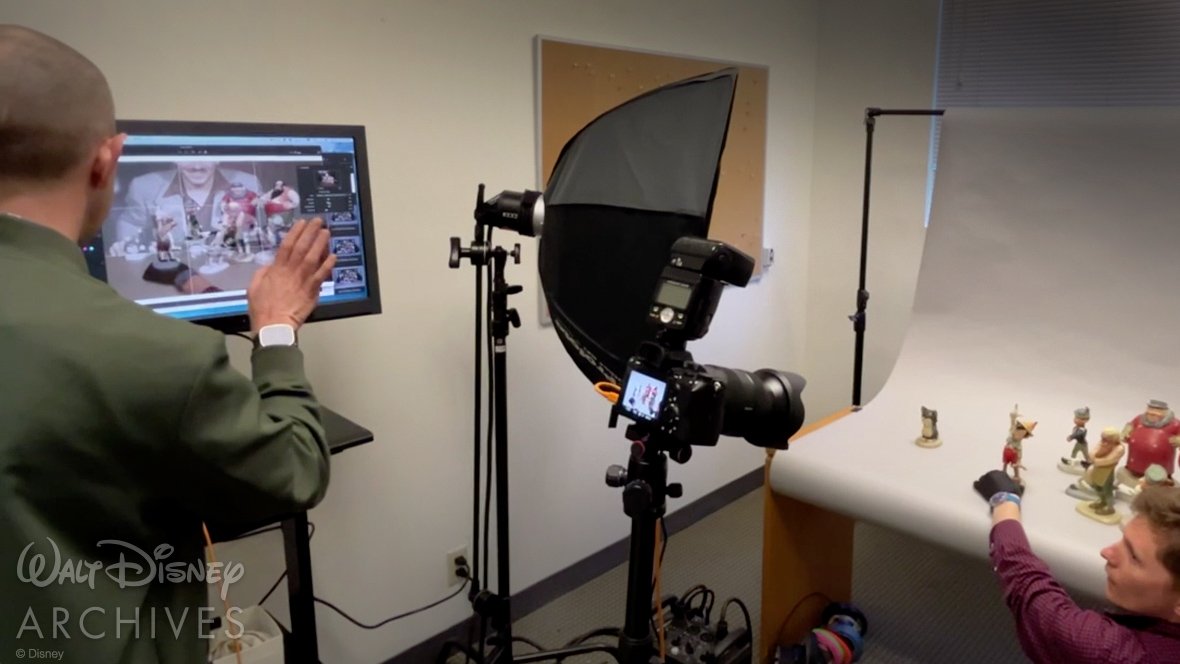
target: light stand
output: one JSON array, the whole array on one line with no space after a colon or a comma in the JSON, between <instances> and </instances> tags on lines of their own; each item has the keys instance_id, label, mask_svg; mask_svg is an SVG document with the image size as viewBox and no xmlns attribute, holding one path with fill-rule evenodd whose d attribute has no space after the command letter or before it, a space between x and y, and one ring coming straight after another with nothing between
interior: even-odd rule
<instances>
[{"instance_id":1,"label":"light stand","mask_svg":"<svg viewBox=\"0 0 1180 664\"><path fill-rule=\"evenodd\" d=\"M867 250L873 137L877 117L884 115L938 116L944 115L945 110L883 109L870 107L866 109L865 119L866 137L866 149L859 278L859 285L857 293L857 312L849 317L853 324L856 337L855 344L853 390L852 404L855 409L860 409L861 399L866 318L866 311L869 294L866 288Z\"/></svg>"},{"instance_id":2,"label":"light stand","mask_svg":"<svg viewBox=\"0 0 1180 664\"><path fill-rule=\"evenodd\" d=\"M507 386L506 374L507 364L506 340L511 327L520 327L518 311L508 307L508 296L522 292L522 286L507 284L504 273L508 257L520 264L520 245L516 244L511 251L490 244L490 229L486 240L483 220L484 202L484 186L480 184L476 210L475 238L470 247L462 247L458 237L451 238L450 268L457 269L463 259L469 259L477 269L476 387L475 466L475 523L472 547L476 552L471 567L473 573L478 567L478 523L480 416L481 405L479 389L482 343L480 322L483 311L480 274L485 266L491 266L490 300L491 304L492 372L490 389L493 399L491 416L494 429L495 445L487 460L488 467L495 469L497 543L497 593L479 587L481 581L476 573L470 596L475 611L486 625L490 620L493 634L488 641L493 644L492 653L485 658L482 654L483 637L479 652L474 652L464 644L448 642L439 654L438 663L444 662L455 649L484 664L504 664L547 661L593 652L612 651L613 647L601 645L585 645L554 651L514 655L509 581L510 569L508 473Z\"/></svg>"}]
</instances>

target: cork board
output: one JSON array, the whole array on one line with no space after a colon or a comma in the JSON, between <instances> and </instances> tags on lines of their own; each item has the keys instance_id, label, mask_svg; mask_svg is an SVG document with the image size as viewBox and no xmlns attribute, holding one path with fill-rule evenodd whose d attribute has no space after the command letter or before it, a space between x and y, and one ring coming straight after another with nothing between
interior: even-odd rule
<instances>
[{"instance_id":1,"label":"cork board","mask_svg":"<svg viewBox=\"0 0 1180 664\"><path fill-rule=\"evenodd\" d=\"M607 110L660 86L735 66L739 71L733 110L710 225L709 237L732 245L755 259L755 276L761 273L761 261L766 149L768 69L764 67L598 46L537 37L537 52L540 187L543 191L563 147L583 127Z\"/></svg>"}]
</instances>

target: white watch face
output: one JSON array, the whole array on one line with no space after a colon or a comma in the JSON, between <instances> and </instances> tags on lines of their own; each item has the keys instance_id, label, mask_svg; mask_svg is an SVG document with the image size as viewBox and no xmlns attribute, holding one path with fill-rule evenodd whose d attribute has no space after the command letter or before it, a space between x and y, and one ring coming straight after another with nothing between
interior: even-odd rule
<instances>
[{"instance_id":1,"label":"white watch face","mask_svg":"<svg viewBox=\"0 0 1180 664\"><path fill-rule=\"evenodd\" d=\"M295 333L293 328L288 325L271 325L263 327L259 331L259 344L264 347L269 346L290 346L295 344Z\"/></svg>"}]
</instances>

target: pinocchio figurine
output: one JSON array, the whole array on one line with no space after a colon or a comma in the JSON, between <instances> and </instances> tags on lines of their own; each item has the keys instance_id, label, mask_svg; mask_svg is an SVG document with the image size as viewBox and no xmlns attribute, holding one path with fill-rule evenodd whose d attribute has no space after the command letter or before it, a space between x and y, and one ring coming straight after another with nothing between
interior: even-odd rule
<instances>
[{"instance_id":1,"label":"pinocchio figurine","mask_svg":"<svg viewBox=\"0 0 1180 664\"><path fill-rule=\"evenodd\" d=\"M1020 470L1025 468L1022 464L1022 445L1024 440L1030 436L1038 423L1019 417L1018 404L1010 414L1010 432L1003 453L1003 468L1006 473L1011 466L1013 479L1023 487L1024 483L1020 475Z\"/></svg>"}]
</instances>

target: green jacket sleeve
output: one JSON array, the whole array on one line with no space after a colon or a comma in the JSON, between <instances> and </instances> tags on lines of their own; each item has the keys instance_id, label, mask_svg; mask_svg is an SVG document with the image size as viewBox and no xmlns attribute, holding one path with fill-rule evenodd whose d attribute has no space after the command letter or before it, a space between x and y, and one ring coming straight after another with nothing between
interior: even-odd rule
<instances>
[{"instance_id":1,"label":"green jacket sleeve","mask_svg":"<svg viewBox=\"0 0 1180 664\"><path fill-rule=\"evenodd\" d=\"M179 454L170 456L180 462L175 473L181 478L179 499L195 514L207 521L227 524L260 521L310 509L322 501L329 483L330 453L317 401L304 372L302 351L295 347L272 347L255 349L252 356L253 382L232 367L223 343L218 345L193 385L180 422Z\"/></svg>"}]
</instances>

